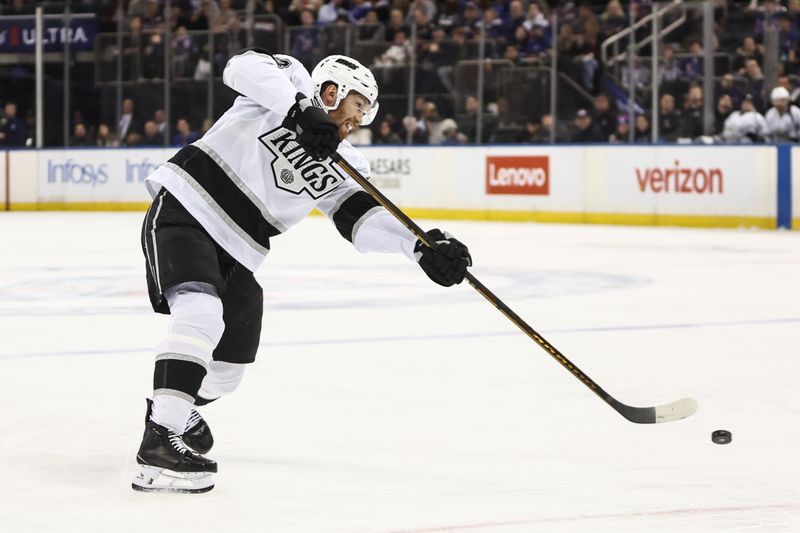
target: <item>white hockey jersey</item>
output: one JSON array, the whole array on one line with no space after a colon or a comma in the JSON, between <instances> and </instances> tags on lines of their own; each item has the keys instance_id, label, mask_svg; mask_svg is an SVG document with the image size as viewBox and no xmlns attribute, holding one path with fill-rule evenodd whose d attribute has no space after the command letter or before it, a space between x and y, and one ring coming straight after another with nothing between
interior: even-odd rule
<instances>
[{"instance_id":1,"label":"white hockey jersey","mask_svg":"<svg viewBox=\"0 0 800 533\"><path fill-rule=\"evenodd\" d=\"M251 271L255 271L264 260L270 248L270 238L286 231L317 207L331 219L339 232L361 252L402 252L412 261L416 237L368 194L331 160L316 161L301 148L293 131L281 126L299 91L309 97L313 94L313 83L307 70L293 57L249 50L230 59L223 73L223 82L240 95L232 106L201 139L185 147L148 177L145 184L153 197L163 187L170 191L225 251ZM341 142L338 153L363 175L369 177L369 161L346 140Z\"/></svg>"},{"instance_id":2,"label":"white hockey jersey","mask_svg":"<svg viewBox=\"0 0 800 533\"><path fill-rule=\"evenodd\" d=\"M756 111L743 112L739 111L734 111L726 120L724 124L723 137L727 142L734 143L744 143L763 142L767 134L767 127L764 117Z\"/></svg>"},{"instance_id":3,"label":"white hockey jersey","mask_svg":"<svg viewBox=\"0 0 800 533\"><path fill-rule=\"evenodd\" d=\"M769 138L772 142L797 142L800 138L800 108L791 104L788 111L784 113L780 113L777 108L773 107L768 110L765 116Z\"/></svg>"}]
</instances>

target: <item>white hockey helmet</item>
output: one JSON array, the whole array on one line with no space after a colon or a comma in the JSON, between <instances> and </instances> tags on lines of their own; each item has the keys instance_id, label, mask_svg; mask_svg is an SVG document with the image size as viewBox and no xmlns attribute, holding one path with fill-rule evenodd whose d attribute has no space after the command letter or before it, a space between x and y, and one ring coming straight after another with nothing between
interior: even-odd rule
<instances>
[{"instance_id":1,"label":"white hockey helmet","mask_svg":"<svg viewBox=\"0 0 800 533\"><path fill-rule=\"evenodd\" d=\"M771 90L770 99L773 103L777 100L790 100L790 94L786 87L778 86Z\"/></svg>"},{"instance_id":2,"label":"white hockey helmet","mask_svg":"<svg viewBox=\"0 0 800 533\"><path fill-rule=\"evenodd\" d=\"M314 86L314 96L321 107L327 111L336 109L350 91L355 91L364 96L369 102L369 109L365 111L361 121L361 125L369 125L374 119L379 106L377 101L378 95L378 87L372 72L356 60L346 56L338 55L331 55L319 62L313 70L311 76ZM323 85L328 82L336 84L338 88L336 100L332 106L327 106L322 103L320 96Z\"/></svg>"}]
</instances>

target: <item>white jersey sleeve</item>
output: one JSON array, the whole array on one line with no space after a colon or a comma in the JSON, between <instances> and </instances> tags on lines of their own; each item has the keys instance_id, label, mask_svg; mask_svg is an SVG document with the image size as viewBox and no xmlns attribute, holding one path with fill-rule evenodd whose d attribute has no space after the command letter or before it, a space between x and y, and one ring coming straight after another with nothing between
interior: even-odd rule
<instances>
[{"instance_id":1,"label":"white jersey sleeve","mask_svg":"<svg viewBox=\"0 0 800 533\"><path fill-rule=\"evenodd\" d=\"M296 94L300 92L309 97L314 85L308 72L295 58L278 54L270 54L256 49L247 51L232 57L228 62L223 72L223 83L241 95L251 99L261 106L280 115L286 115L295 101Z\"/></svg>"},{"instance_id":2,"label":"white jersey sleeve","mask_svg":"<svg viewBox=\"0 0 800 533\"><path fill-rule=\"evenodd\" d=\"M402 253L410 259L414 261L414 248L417 238L352 179L348 178L335 192L322 198L317 207L330 218L342 236L351 242L360 253L376 252L381 253ZM370 168L368 160L347 141L340 143L339 152L361 175L369 178Z\"/></svg>"}]
</instances>

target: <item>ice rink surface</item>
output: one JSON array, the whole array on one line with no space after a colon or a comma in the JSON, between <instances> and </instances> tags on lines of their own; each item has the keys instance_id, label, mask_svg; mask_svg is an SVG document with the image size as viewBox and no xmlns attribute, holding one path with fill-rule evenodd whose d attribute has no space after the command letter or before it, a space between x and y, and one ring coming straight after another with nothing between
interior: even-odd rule
<instances>
[{"instance_id":1,"label":"ice rink surface","mask_svg":"<svg viewBox=\"0 0 800 533\"><path fill-rule=\"evenodd\" d=\"M221 465L215 490L205 495L142 494L130 489L152 375L153 347L165 330L167 319L150 311L138 238L142 213L1 213L0 218L0 406L0 530L4 532L361 532L365 533L514 532L800 532L800 232L712 230L422 221L423 227L446 227L472 248L475 275L606 390L625 403L650 406L694 395L701 408L692 419L643 427L628 422L601 401L466 284L446 290L429 282L417 266L398 256L359 256L324 217L311 218L273 241L273 250L258 276L265 290L266 311L259 357L236 394L201 409L217 439L210 456ZM712 444L710 432L723 428L734 433L731 445Z\"/></svg>"}]
</instances>

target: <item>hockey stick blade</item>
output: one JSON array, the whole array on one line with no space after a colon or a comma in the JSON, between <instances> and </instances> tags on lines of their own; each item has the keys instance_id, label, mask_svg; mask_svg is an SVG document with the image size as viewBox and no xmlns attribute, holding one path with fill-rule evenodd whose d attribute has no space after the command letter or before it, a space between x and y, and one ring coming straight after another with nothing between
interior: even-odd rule
<instances>
[{"instance_id":1,"label":"hockey stick blade","mask_svg":"<svg viewBox=\"0 0 800 533\"><path fill-rule=\"evenodd\" d=\"M685 398L670 403L652 407L635 407L624 404L612 398L606 400L613 408L629 421L639 424L649 424L670 422L680 420L688 417L694 414L698 410L698 405L695 399L691 398Z\"/></svg>"},{"instance_id":2,"label":"hockey stick blade","mask_svg":"<svg viewBox=\"0 0 800 533\"><path fill-rule=\"evenodd\" d=\"M669 422L689 417L697 411L697 402L691 398L685 398L671 403L653 407L637 407L629 406L618 401L595 382L563 354L537 332L472 274L468 270L465 275L465 280L480 294L567 370L593 392L629 421L640 424L649 424ZM436 245L419 226L336 152L331 157L345 172L410 231L427 246L435 249Z\"/></svg>"}]
</instances>

